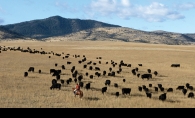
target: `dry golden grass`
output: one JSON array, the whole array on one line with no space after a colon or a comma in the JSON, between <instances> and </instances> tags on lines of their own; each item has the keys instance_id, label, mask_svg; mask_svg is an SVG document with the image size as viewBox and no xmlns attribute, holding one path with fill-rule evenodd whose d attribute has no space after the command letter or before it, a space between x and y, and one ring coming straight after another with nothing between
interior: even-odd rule
<instances>
[{"instance_id":1,"label":"dry golden grass","mask_svg":"<svg viewBox=\"0 0 195 118\"><path fill-rule=\"evenodd\" d=\"M180 90L176 90L176 86L188 83L195 87L194 75L195 65L194 59L195 55L195 46L171 45L149 44L117 42L95 41L75 41L53 42L20 41L11 41L5 42L1 41L0 46L13 47L21 47L25 49L28 47L41 51L41 49L47 52L53 51L57 53L65 53L60 57L54 56L50 54L45 54L47 55L24 53L19 51L1 51L0 56L0 108L40 108L85 108L171 108L188 108L195 107L195 99L184 96ZM74 64L78 72L84 74L84 78L83 81L85 85L88 82L92 82L91 85L92 90L80 89L85 93L83 98L81 101L77 96L75 99L71 88L75 86L74 82L70 83L70 85L64 84L60 90L50 90L51 80L55 78L48 73L51 68L57 69L61 69L60 65L65 65L66 69L62 71L61 79L66 80L72 76L70 70ZM93 80L85 76L85 72L89 72L89 74L95 74L96 70L83 69L83 65L90 61L97 62L97 66L99 66L102 74L103 69L108 72L110 65L111 60L119 64L122 59L125 63L132 64L132 67L122 67L123 69L122 74L116 74L116 77L100 76L99 79L96 75ZM154 87L160 82L166 89L170 87L174 88L173 93L167 93L167 100L163 102L158 100L158 96L164 92L153 92L151 99L146 97L145 92L138 92L138 86L144 85L148 86L150 82ZM159 75L157 77L153 76L151 80L142 79L132 75L131 70L137 66L139 69L139 73L147 73L147 69L151 69L152 71L158 71ZM101 94L101 88L105 86L104 83L106 79L111 79L111 84L104 96ZM121 87L128 87L132 89L130 96L121 94ZM29 76L25 78L24 73L31 66L35 67L35 72L29 72ZM173 68L169 66L173 63L181 63L181 68ZM81 60L84 54L88 60L82 64L78 64L78 60ZM113 94L118 91L121 95L117 98ZM114 82L119 84L119 88L114 88L113 86ZM69 58L61 59L67 54L71 54ZM102 57L101 62L103 64L98 64L99 59L95 57ZM81 56L77 58L73 57L74 53ZM71 65L66 64L67 61L72 61ZM143 63L142 67L138 67L138 63ZM43 70L41 74L37 73L39 69ZM117 71L118 69L118 65L112 70ZM58 67L53 66L58 62ZM126 79L125 83L121 80L125 78ZM149 90L154 91L153 87ZM109 64L105 65L108 60ZM50 55L52 58L47 58Z\"/></svg>"}]
</instances>

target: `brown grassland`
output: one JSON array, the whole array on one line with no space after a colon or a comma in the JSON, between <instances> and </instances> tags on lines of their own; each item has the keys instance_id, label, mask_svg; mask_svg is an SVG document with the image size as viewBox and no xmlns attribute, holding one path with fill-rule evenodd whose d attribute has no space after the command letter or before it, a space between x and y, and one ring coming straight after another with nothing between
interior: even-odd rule
<instances>
[{"instance_id":1,"label":"brown grassland","mask_svg":"<svg viewBox=\"0 0 195 118\"><path fill-rule=\"evenodd\" d=\"M0 56L0 108L195 108L195 99L186 97L190 91L189 89L185 97L181 91L182 90L176 90L177 86L186 84L187 83L195 87L195 46L191 45L173 45L153 44L120 42L102 41L73 41L51 42L25 41L7 41L9 42L1 41L0 46L11 47L22 47L23 49L27 49L27 47L41 51L41 49L47 52L53 52L62 54L61 58L52 54L47 54L43 55L26 53L18 51L1 51ZM73 94L72 89L75 85L74 81L68 85L65 83L60 90L56 89L50 91L51 81L54 77L50 74L49 70L53 68L56 69L61 69L60 65L65 65L66 69L62 70L61 79L67 80L68 78L72 78L70 70L74 64L80 75L82 73L84 77L83 81L85 86L86 82L91 82L91 90L82 89L84 95L81 101L78 96L75 98ZM105 70L108 72L110 66L114 71L118 71L118 65L112 68L111 60L119 64L121 60L133 66L129 67L122 67L123 71L119 74L116 73L116 77L106 76L95 77L92 79L84 75L86 71L94 75L96 71L87 69L83 69L83 65L90 61L97 63L101 73ZM133 68L138 67L140 74L147 73L147 69L151 69L152 73L157 70L159 74L155 78L154 73L152 79L148 80L139 78L131 73ZM164 92L155 92L153 87L160 83L161 83L165 89L172 87L174 92L167 93L167 99L163 102L158 99L159 95ZM147 98L145 92L138 91L138 86L146 85L148 88L149 82L154 86L148 89L153 92L152 94L152 98ZM101 88L105 86L104 83L106 79L111 79L111 86L108 86L107 92L103 95L101 92ZM131 95L122 95L121 87L127 87L131 88ZM35 67L35 72L29 72L28 77L24 77L24 73L31 66ZM88 61L79 64L77 60L81 60L83 55L85 55ZM181 64L181 67L177 68L170 67L172 63L177 63ZM62 56L64 56L69 53L71 57L63 59ZM118 98L114 95L117 90L120 94ZM113 84L118 82L119 88L115 88ZM70 60L73 64L68 65L65 63ZM95 57L102 57L101 64L97 62L101 60ZM77 58L72 56L76 54L81 56ZM41 74L37 73L39 69L43 70ZM140 62L144 66L137 66ZM55 63L59 63L57 67L54 66ZM126 79L125 84L121 79ZM51 59L47 57L51 55ZM110 62L107 65L106 62Z\"/></svg>"}]
</instances>

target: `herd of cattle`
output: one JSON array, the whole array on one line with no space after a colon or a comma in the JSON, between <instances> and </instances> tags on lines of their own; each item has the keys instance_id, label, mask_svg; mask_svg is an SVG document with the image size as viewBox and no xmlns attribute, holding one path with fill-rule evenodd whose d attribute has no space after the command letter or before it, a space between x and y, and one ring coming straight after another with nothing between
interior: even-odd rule
<instances>
[{"instance_id":1,"label":"herd of cattle","mask_svg":"<svg viewBox=\"0 0 195 118\"><path fill-rule=\"evenodd\" d=\"M83 81L84 75L86 78L89 77L89 79L94 79L94 77L98 77L99 78L100 76L105 77L110 77L108 76L116 77L116 74L118 74L122 73L123 69L123 67L127 67L131 68L131 65L132 64L124 63L122 59L119 64L111 60L110 63L112 67L108 67L108 71L104 70L103 71L98 67L96 62L88 61L85 55L80 56L75 54L76 55L72 55L73 58L78 58L78 64L82 64L83 62L83 69L87 69L87 67L89 71L91 71L95 70L95 75L91 74L91 75L87 72L84 74L79 74L77 70L75 64L70 70L72 74L72 75L69 79L65 80L61 79L61 75L62 71L66 69L65 65L60 66L61 69L50 69L50 74L56 78L52 80L50 89L61 89L61 85L67 83L65 84L69 84L74 81L75 83L77 82L79 83L82 88L83 86L86 90L91 89L91 82L86 83L85 87ZM64 58L62 59L70 58L71 54L67 54L65 55L62 51L62 54L52 52L44 52L41 47L41 51L35 50L36 49L33 50L28 47L27 49L24 49L20 47L16 48L14 47L10 47L0 46L0 52L9 50L12 51L19 51L27 53L28 52L32 54L36 54L35 53L44 55L49 54L53 54L53 56L56 56ZM154 86L151 84L149 84L148 87L146 85L138 86L138 89L141 93L143 90L146 94L146 97L152 98L152 93L150 88L154 88L155 93L159 91L164 92L164 93L159 96L159 100L165 101L167 92L173 92L173 88L168 88L165 92L165 88L160 84L156 85L159 87ZM152 73L151 69L147 69L147 73L141 74L139 72L139 68L137 67L132 69L131 69L131 73L138 78L140 77L142 79L146 79L148 80L153 78L153 76L151 75L157 76L159 72L155 71ZM194 98L194 94L193 92L194 88L188 83L185 84L187 85L182 85L177 87L176 90L181 90L184 95L186 95L187 91L191 91L188 94L188 98ZM106 79L104 84L106 85L100 89L103 95L106 92L108 88L111 84L111 80L110 79ZM128 94L130 95L131 91L131 88L121 88L122 93L123 95ZM24 77L28 77L28 72L34 72L35 68L33 67L29 67L28 71L24 72ZM102 64L101 59L103 58L101 57L96 57L96 60L97 58L99 64ZM171 67L180 67L180 64L172 64ZM118 64L118 68L117 72L113 71L113 67L115 69ZM118 83L113 83L114 87L118 88ZM67 65L71 65L72 63L71 61L67 61ZM119 91L116 91L115 95L118 97L119 95ZM57 62L56 64L55 62L55 67L59 67ZM138 64L138 66L142 66L142 64ZM125 79L121 80L125 83ZM109 65L109 62L104 63ZM38 70L39 73L41 73L41 70ZM48 57L51 58L51 55Z\"/></svg>"}]
</instances>

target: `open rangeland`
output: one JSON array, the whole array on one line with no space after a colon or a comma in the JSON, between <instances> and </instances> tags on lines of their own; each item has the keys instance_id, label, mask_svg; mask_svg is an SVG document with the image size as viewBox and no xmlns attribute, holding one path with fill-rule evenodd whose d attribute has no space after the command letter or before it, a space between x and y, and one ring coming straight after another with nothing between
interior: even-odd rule
<instances>
[{"instance_id":1,"label":"open rangeland","mask_svg":"<svg viewBox=\"0 0 195 118\"><path fill-rule=\"evenodd\" d=\"M187 89L186 95L182 94L182 90L175 90L179 86L186 86L186 82L195 87L195 47L191 45L186 46L184 45L171 45L151 44L124 42L100 41L72 41L50 42L26 41L2 41L0 44L1 48L0 59L0 107L3 108L78 108L171 108L190 108L195 107L195 98L188 98L188 94L191 92L195 93L195 89ZM74 79L72 76L71 69L74 65L79 75L83 75L83 79L81 80L84 84L82 90L84 95L82 99L74 96L72 89L75 85ZM60 79L65 81L60 90L56 89L50 90L52 84L52 80L57 78L50 73L50 69L61 70ZM29 47L33 51L44 51L48 53L46 54L23 52L19 50L11 50L3 51L4 47L6 50L8 47L17 49L19 47L25 50ZM137 86L145 85L152 94L151 98L147 97L144 90L139 91ZM141 75L148 73L147 69L151 69L152 78L148 79L141 79ZM131 64L130 68L126 66L121 66L122 70L120 73L117 73L121 59L126 64ZM111 81L110 86L107 86L107 90L103 95L100 89L106 86L105 83L106 79ZM122 95L122 88L131 88L130 95ZM159 100L159 96L164 93L166 93L166 100L163 101ZM154 87L158 87L158 84L162 84L164 91L160 91L160 87L156 92ZM111 72L115 71L115 76L108 76L110 66L112 68ZM87 83L91 84L90 89L87 90L84 88ZM137 67L136 75L132 75L132 70ZM85 73L87 72L94 76L92 80ZM34 72L29 72L28 71L29 67L34 67ZM180 64L180 67L171 67L171 64ZM71 77L73 81L68 84L65 82ZM167 92L167 88L173 88L173 92ZM82 61L79 65L78 61L83 59L86 56L86 61ZM100 77L95 75L95 71L101 73ZM119 95L117 98L114 94L119 91ZM118 88L114 87L114 83L118 83ZM24 72L28 72L27 77L24 77ZM99 67L101 70L95 70L94 67ZM93 66L93 70L89 70L89 66ZM154 75L154 71L158 72L157 76ZM56 53L61 54L61 56L55 56ZM67 54L70 54L68 58L64 58ZM115 68L111 63L111 60L115 64ZM66 69L61 69L63 64ZM102 76L105 69L106 75ZM137 74L141 74L138 79ZM92 63L87 65L90 60ZM86 64L87 68L82 67ZM81 56L76 58L75 55ZM68 61L73 63L67 64ZM95 61L96 65L92 65ZM42 73L38 73L40 69ZM148 86L152 83L152 87ZM137 65L142 63L142 66ZM59 84L62 81L58 80ZM58 65L54 66L56 62ZM126 81L122 82L124 78Z\"/></svg>"}]
</instances>

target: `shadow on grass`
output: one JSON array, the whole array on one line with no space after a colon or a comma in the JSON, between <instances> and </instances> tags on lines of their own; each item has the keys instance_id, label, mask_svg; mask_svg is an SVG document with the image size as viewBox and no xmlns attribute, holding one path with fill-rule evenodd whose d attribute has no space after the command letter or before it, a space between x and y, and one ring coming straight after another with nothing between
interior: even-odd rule
<instances>
[{"instance_id":1,"label":"shadow on grass","mask_svg":"<svg viewBox=\"0 0 195 118\"><path fill-rule=\"evenodd\" d=\"M86 100L95 101L97 101L101 99L97 97L96 97L85 97Z\"/></svg>"}]
</instances>

